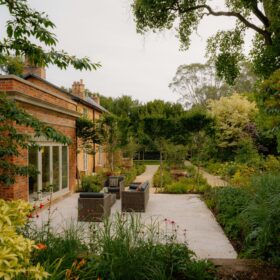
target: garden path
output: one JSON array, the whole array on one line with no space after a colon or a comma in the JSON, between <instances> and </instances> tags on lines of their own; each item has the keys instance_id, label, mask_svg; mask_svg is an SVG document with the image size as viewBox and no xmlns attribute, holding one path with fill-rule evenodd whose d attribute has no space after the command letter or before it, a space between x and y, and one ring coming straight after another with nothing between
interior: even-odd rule
<instances>
[{"instance_id":1,"label":"garden path","mask_svg":"<svg viewBox=\"0 0 280 280\"><path fill-rule=\"evenodd\" d=\"M229 183L223 180L218 176L217 176L210 174L203 169L201 168L200 167L199 172L207 181L208 183L211 187L218 187L227 186L228 184ZM189 161L185 161L185 165L188 166L195 166ZM198 169L196 166L195 167Z\"/></svg>"},{"instance_id":2,"label":"garden path","mask_svg":"<svg viewBox=\"0 0 280 280\"><path fill-rule=\"evenodd\" d=\"M199 195L185 194L187 195L163 194L156 194L151 192L149 202L145 213L141 213L141 219L146 223L155 219L161 222L163 230L173 231L176 229L179 242L187 242L190 249L194 251L199 258L226 258L230 259L238 257L235 251L216 220L212 213L201 199ZM76 193L54 204L53 208L56 209L52 216L51 223L54 228L63 228L70 224L78 224L82 231L85 223L77 222L77 203L79 195ZM136 178L136 181L148 180L152 183L152 178L158 167L148 165L145 172ZM37 220L37 224L47 220L48 213L44 209ZM112 208L112 214L119 212L122 206L119 199Z\"/></svg>"}]
</instances>

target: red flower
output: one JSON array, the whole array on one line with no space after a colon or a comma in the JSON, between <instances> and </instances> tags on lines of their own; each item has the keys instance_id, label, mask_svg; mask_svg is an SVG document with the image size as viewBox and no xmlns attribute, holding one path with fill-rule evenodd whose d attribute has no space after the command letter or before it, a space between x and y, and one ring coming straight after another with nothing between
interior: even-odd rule
<instances>
[{"instance_id":1,"label":"red flower","mask_svg":"<svg viewBox=\"0 0 280 280\"><path fill-rule=\"evenodd\" d=\"M43 203L40 203L39 207L41 210L44 206Z\"/></svg>"},{"instance_id":2,"label":"red flower","mask_svg":"<svg viewBox=\"0 0 280 280\"><path fill-rule=\"evenodd\" d=\"M32 214L28 214L27 217L28 218L33 218Z\"/></svg>"},{"instance_id":3,"label":"red flower","mask_svg":"<svg viewBox=\"0 0 280 280\"><path fill-rule=\"evenodd\" d=\"M47 248L48 247L44 244L40 243L36 245L36 248L39 250L43 250Z\"/></svg>"}]
</instances>

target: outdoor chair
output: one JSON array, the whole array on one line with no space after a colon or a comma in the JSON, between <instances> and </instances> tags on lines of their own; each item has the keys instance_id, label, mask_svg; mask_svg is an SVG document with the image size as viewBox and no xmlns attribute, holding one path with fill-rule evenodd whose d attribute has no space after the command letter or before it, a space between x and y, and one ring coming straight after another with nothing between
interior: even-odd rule
<instances>
[{"instance_id":1,"label":"outdoor chair","mask_svg":"<svg viewBox=\"0 0 280 280\"><path fill-rule=\"evenodd\" d=\"M80 193L80 195L78 199L78 221L91 222L98 222L109 216L110 216L111 211L111 207L115 200L115 196L110 194L100 193L86 192L82 192L84 193Z\"/></svg>"},{"instance_id":2,"label":"outdoor chair","mask_svg":"<svg viewBox=\"0 0 280 280\"><path fill-rule=\"evenodd\" d=\"M122 211L131 212L145 212L148 203L149 197L149 183L147 180L146 182L140 183L132 183L128 188L128 189L122 192L122 199L121 203L122 207Z\"/></svg>"},{"instance_id":3,"label":"outdoor chair","mask_svg":"<svg viewBox=\"0 0 280 280\"><path fill-rule=\"evenodd\" d=\"M109 193L116 194L116 199L120 199L121 198L121 194L124 189L125 189L125 185L124 176L109 176L109 177L105 182L104 186L107 188L108 192Z\"/></svg>"}]
</instances>

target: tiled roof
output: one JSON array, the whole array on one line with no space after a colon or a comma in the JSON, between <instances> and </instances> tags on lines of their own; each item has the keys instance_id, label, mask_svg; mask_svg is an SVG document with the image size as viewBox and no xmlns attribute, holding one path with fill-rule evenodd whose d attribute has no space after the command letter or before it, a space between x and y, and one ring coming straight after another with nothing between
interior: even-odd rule
<instances>
[{"instance_id":1,"label":"tiled roof","mask_svg":"<svg viewBox=\"0 0 280 280\"><path fill-rule=\"evenodd\" d=\"M102 106L94 101L92 98L88 97L87 97L84 99L81 98L72 94L70 94L71 98L77 102L79 102L85 105L93 108L101 112L107 112L109 111Z\"/></svg>"},{"instance_id":2,"label":"tiled roof","mask_svg":"<svg viewBox=\"0 0 280 280\"><path fill-rule=\"evenodd\" d=\"M91 98L89 97L84 98L86 99L81 99L81 98L76 96L72 94L68 91L61 88L46 80L34 74L28 74L23 76L24 79L29 79L27 78L32 77L37 79L59 90L64 93L65 93L73 100L81 103L85 105L93 108L101 112L109 112L104 107L97 103Z\"/></svg>"}]
</instances>

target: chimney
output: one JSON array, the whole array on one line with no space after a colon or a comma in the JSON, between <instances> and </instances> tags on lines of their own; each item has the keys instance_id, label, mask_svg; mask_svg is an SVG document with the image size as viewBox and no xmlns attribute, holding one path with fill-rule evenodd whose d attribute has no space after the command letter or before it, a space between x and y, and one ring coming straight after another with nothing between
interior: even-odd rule
<instances>
[{"instance_id":1,"label":"chimney","mask_svg":"<svg viewBox=\"0 0 280 280\"><path fill-rule=\"evenodd\" d=\"M32 63L30 62L28 58L26 58L24 63L23 74L23 75L34 74L39 77L43 79L46 79L46 72L45 67L41 66L36 66Z\"/></svg>"},{"instance_id":2,"label":"chimney","mask_svg":"<svg viewBox=\"0 0 280 280\"><path fill-rule=\"evenodd\" d=\"M100 104L100 99L98 95L92 95L92 99L98 104Z\"/></svg>"},{"instance_id":3,"label":"chimney","mask_svg":"<svg viewBox=\"0 0 280 280\"><path fill-rule=\"evenodd\" d=\"M83 84L83 80L81 79L80 81L74 82L73 81L72 90L72 94L82 99L85 99L85 85Z\"/></svg>"}]
</instances>

